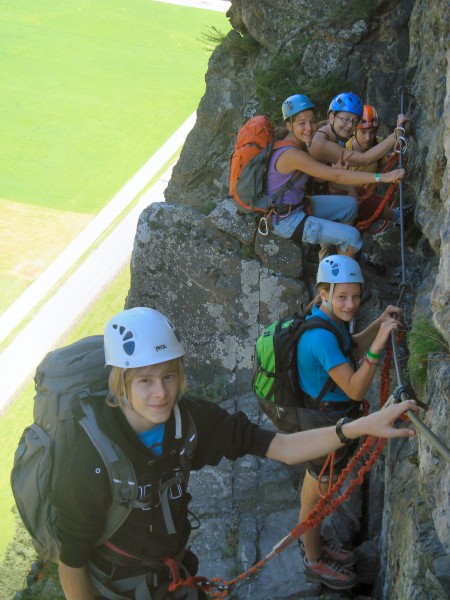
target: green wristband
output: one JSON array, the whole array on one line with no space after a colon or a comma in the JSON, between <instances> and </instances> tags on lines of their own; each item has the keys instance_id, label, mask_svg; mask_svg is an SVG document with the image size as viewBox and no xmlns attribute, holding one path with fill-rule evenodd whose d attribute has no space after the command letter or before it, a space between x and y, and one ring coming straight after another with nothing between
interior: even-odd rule
<instances>
[{"instance_id":1,"label":"green wristband","mask_svg":"<svg viewBox=\"0 0 450 600\"><path fill-rule=\"evenodd\" d=\"M375 173L375 180L378 184L380 181L380 173Z\"/></svg>"},{"instance_id":2,"label":"green wristband","mask_svg":"<svg viewBox=\"0 0 450 600\"><path fill-rule=\"evenodd\" d=\"M372 353L369 349L366 354L367 354L367 356L373 359L378 360L381 358L381 355L376 353Z\"/></svg>"}]
</instances>

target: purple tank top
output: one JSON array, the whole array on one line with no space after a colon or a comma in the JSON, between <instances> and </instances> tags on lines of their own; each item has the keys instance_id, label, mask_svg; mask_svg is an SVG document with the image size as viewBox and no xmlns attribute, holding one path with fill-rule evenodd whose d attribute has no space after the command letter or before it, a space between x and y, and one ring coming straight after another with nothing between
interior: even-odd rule
<instances>
[{"instance_id":1,"label":"purple tank top","mask_svg":"<svg viewBox=\"0 0 450 600\"><path fill-rule=\"evenodd\" d=\"M287 174L280 173L276 170L275 165L278 158L282 153L291 147L284 147L275 150L270 159L267 174L267 193L270 195L275 193L293 176L294 172ZM302 173L300 177L294 181L292 188L291 188L286 191L283 199L283 204L299 205L303 204L305 193L305 187L310 175Z\"/></svg>"}]
</instances>

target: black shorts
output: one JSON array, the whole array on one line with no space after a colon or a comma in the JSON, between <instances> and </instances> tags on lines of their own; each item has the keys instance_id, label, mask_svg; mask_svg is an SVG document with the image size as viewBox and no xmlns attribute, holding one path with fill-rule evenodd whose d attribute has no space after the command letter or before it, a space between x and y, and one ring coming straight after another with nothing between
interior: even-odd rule
<instances>
[{"instance_id":1,"label":"black shorts","mask_svg":"<svg viewBox=\"0 0 450 600\"><path fill-rule=\"evenodd\" d=\"M340 407L338 403L332 403L332 407L329 406L324 410L304 408L300 409L301 430L304 431L319 428L328 427L336 424L338 420L344 417L355 419L360 416L361 408L361 403L353 402L349 407L346 403L346 408ZM358 445L358 439L353 444L343 446L335 451L333 474L333 482L337 479L352 457ZM311 476L317 479L321 472L328 456L324 456L306 462L307 469ZM326 472L322 477L322 481L327 482L329 479L328 468Z\"/></svg>"}]
</instances>

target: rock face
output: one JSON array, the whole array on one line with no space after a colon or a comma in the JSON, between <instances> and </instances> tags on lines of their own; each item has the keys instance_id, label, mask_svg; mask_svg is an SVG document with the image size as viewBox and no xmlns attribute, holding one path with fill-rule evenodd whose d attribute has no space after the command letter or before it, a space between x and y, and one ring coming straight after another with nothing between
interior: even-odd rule
<instances>
[{"instance_id":1,"label":"rock face","mask_svg":"<svg viewBox=\"0 0 450 600\"><path fill-rule=\"evenodd\" d=\"M355 2L348 0L307 2L303 0L233 0L229 15L234 29L210 57L206 92L198 109L197 123L188 138L165 195L168 203L153 205L142 213L136 235L132 264L132 282L126 306L147 305L162 310L172 318L183 335L188 351L187 368L192 386L216 401L250 392L253 345L262 328L280 316L303 310L313 296L318 249L258 234L253 218L241 216L227 197L229 159L237 130L248 117L260 111L257 70L270 69L277 57L302 48L292 75L293 91L308 92L320 77L346 74L351 89L378 106L383 122L394 125L399 106L398 87L406 84L405 107L414 121L408 156L408 181L404 188L404 202L416 202L415 221L420 230L410 224L405 235L405 274L402 269L398 230L392 227L380 237L364 241L369 253L383 260L388 270L382 277L364 268L366 283L358 328L372 320L387 303L396 303L403 274L411 288L403 298L407 325L414 315L423 315L432 321L445 340L450 343L450 211L448 159L450 152L449 37L449 14L446 0ZM345 532L343 541L358 544L366 568L360 593L373 598L450 599L450 481L448 464L420 432L413 442L390 442L383 459L374 468L370 481L343 522L329 521L332 536ZM224 464L217 470L196 474L193 479L194 509L201 514L205 532L194 543L207 575L239 572L262 557L295 524L297 508L296 492L303 471L270 466L264 461L246 459L234 465ZM426 391L421 399L431 406L420 418L450 448L449 378L450 362L448 350L430 357ZM301 581L297 553L275 567L238 591L237 598L283 599L318 596L319 592ZM232 402L260 419L255 399L248 394ZM378 377L370 393L375 408ZM273 89L273 105L280 106L282 100ZM328 99L342 89L332 88ZM403 366L406 355L402 349L400 359Z\"/></svg>"}]
</instances>

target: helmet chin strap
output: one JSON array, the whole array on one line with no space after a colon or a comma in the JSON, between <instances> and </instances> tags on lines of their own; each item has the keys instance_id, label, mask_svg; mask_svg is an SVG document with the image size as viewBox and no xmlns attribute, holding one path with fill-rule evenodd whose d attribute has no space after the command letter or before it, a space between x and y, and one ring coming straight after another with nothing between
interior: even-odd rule
<instances>
[{"instance_id":1,"label":"helmet chin strap","mask_svg":"<svg viewBox=\"0 0 450 600\"><path fill-rule=\"evenodd\" d=\"M322 303L329 312L334 315L335 314L332 307L332 301L334 290L335 283L330 283L330 288L328 300L322 300Z\"/></svg>"}]
</instances>

